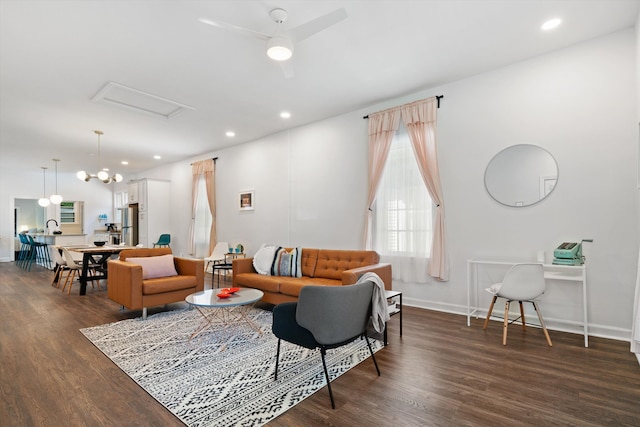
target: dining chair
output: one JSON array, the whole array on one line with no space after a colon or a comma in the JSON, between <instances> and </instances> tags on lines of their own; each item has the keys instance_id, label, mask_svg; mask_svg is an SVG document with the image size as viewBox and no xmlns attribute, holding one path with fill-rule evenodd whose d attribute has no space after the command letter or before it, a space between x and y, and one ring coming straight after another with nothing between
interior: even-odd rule
<instances>
[{"instance_id":1,"label":"dining chair","mask_svg":"<svg viewBox=\"0 0 640 427\"><path fill-rule=\"evenodd\" d=\"M523 302L528 302L532 303L549 346L553 346L538 305L536 300L544 294L546 285L544 275L544 270L542 264L536 263L521 263L513 266L508 270L502 282L497 283L486 289L493 297L483 327L486 330L491 315L497 298L502 298L506 299L503 324L503 345L506 345L508 328L509 324L521 319L522 327L526 332L526 321L523 306ZM512 321L509 321L509 309L511 301L518 301L520 309L520 316Z\"/></svg>"},{"instance_id":2,"label":"dining chair","mask_svg":"<svg viewBox=\"0 0 640 427\"><path fill-rule=\"evenodd\" d=\"M227 242L218 242L215 246L210 256L205 258L204 257L205 265L205 271L208 271L209 266L212 265L212 277L211 284L213 289L214 277L217 271L218 279L218 286L220 282L220 275L221 271L224 271L226 277L227 272L231 270L232 266L231 262L227 262L227 258L226 255L229 247Z\"/></svg>"},{"instance_id":3,"label":"dining chair","mask_svg":"<svg viewBox=\"0 0 640 427\"><path fill-rule=\"evenodd\" d=\"M54 274L51 285L59 288L61 281L63 277L63 273L68 270L65 259L63 257L60 253L61 249L52 246L51 254L55 265L54 270Z\"/></svg>"},{"instance_id":4,"label":"dining chair","mask_svg":"<svg viewBox=\"0 0 640 427\"><path fill-rule=\"evenodd\" d=\"M68 249L62 246L62 255L65 262L65 270L69 272L66 274L65 282L62 288L63 293L68 283L69 286L68 294L70 294L73 282L74 279L82 274L83 262L76 260ZM95 269L100 267L99 265L89 264L87 275L95 275ZM94 290L96 285L94 280L92 280L91 283ZM100 290L100 284L98 280L98 287ZM59 281L63 278L59 277Z\"/></svg>"},{"instance_id":5,"label":"dining chair","mask_svg":"<svg viewBox=\"0 0 640 427\"><path fill-rule=\"evenodd\" d=\"M158 241L153 244L153 247L170 247L170 241L171 239L170 234L161 234L158 240Z\"/></svg>"},{"instance_id":6,"label":"dining chair","mask_svg":"<svg viewBox=\"0 0 640 427\"><path fill-rule=\"evenodd\" d=\"M80 275L81 273L78 271L82 269L82 264L77 263L68 249L62 247L63 256L66 266L67 273L66 278L64 284L62 288L63 293L68 283L69 286L67 293L70 294L71 290L76 274Z\"/></svg>"}]
</instances>

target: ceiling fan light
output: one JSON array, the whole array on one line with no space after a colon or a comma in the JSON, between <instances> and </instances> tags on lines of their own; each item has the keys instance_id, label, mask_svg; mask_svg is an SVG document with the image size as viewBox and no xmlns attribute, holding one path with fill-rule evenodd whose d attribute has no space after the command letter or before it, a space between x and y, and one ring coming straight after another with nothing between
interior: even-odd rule
<instances>
[{"instance_id":1,"label":"ceiling fan light","mask_svg":"<svg viewBox=\"0 0 640 427\"><path fill-rule=\"evenodd\" d=\"M51 203L58 205L63 201L63 197L61 195L57 194L54 194L50 196L50 199Z\"/></svg>"},{"instance_id":2,"label":"ceiling fan light","mask_svg":"<svg viewBox=\"0 0 640 427\"><path fill-rule=\"evenodd\" d=\"M285 61L291 58L293 54L293 44L290 39L281 35L277 35L270 38L267 43L267 55L272 59L276 61Z\"/></svg>"}]
</instances>

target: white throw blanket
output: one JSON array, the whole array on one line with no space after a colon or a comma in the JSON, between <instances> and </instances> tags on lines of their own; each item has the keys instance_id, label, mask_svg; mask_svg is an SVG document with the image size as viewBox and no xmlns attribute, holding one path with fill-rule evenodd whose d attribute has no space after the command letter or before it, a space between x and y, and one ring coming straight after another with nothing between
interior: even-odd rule
<instances>
[{"instance_id":1,"label":"white throw blanket","mask_svg":"<svg viewBox=\"0 0 640 427\"><path fill-rule=\"evenodd\" d=\"M376 332L381 333L384 331L386 322L390 319L387 307L387 301L385 295L384 281L375 273L371 272L367 272L360 277L356 283L357 284L367 281L370 281L374 283L372 298L372 314L371 316L372 324Z\"/></svg>"}]
</instances>

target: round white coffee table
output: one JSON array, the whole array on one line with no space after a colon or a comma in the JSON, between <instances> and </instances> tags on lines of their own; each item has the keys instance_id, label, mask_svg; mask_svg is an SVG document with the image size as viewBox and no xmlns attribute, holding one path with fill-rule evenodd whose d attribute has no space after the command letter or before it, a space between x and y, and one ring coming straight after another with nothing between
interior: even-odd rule
<instances>
[{"instance_id":1,"label":"round white coffee table","mask_svg":"<svg viewBox=\"0 0 640 427\"><path fill-rule=\"evenodd\" d=\"M242 321L258 333L262 334L261 330L247 314L254 304L263 297L263 292L255 289L241 288L226 298L221 298L217 296L224 289L214 289L197 292L186 297L185 300L190 307L196 308L203 318L203 322L190 337L190 340L207 329L222 325L224 327L228 327Z\"/></svg>"}]
</instances>

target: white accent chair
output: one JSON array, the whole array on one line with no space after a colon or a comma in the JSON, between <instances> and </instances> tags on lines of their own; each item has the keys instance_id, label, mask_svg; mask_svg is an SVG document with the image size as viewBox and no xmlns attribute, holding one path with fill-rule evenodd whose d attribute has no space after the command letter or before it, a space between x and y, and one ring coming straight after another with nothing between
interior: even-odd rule
<instances>
[{"instance_id":1,"label":"white accent chair","mask_svg":"<svg viewBox=\"0 0 640 427\"><path fill-rule=\"evenodd\" d=\"M226 273L231 270L231 264L227 262L226 254L227 254L229 250L229 246L227 242L218 242L215 246L210 256L205 258L204 257L205 265L205 271L208 271L210 265L212 265L212 289L213 287L213 280L217 269L218 271L218 285L219 281L220 270L224 270L226 277Z\"/></svg>"},{"instance_id":2,"label":"white accent chair","mask_svg":"<svg viewBox=\"0 0 640 427\"><path fill-rule=\"evenodd\" d=\"M509 269L501 283L497 283L486 289L493 297L482 329L486 329L496 301L498 297L506 299L504 315L503 332L503 343L506 347L508 326L509 324L521 319L523 330L526 330L526 324L523 306L522 302L531 302L536 312L548 344L551 348L552 343L536 300L545 293L545 285L544 272L542 264L536 263L524 263L515 265ZM520 316L509 323L509 309L511 301L518 301L520 308Z\"/></svg>"}]
</instances>

